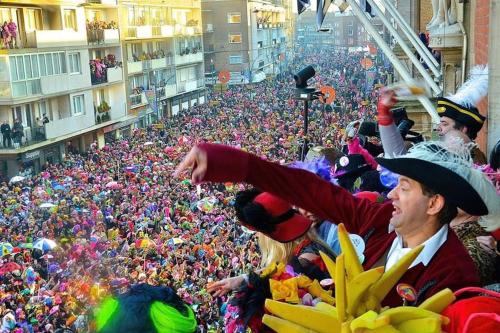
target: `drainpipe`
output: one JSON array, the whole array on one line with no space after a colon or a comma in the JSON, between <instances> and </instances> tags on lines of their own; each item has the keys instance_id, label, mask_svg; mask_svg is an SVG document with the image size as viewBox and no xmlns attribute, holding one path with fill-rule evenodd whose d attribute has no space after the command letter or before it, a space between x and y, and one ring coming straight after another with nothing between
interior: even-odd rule
<instances>
[{"instance_id":1,"label":"drainpipe","mask_svg":"<svg viewBox=\"0 0 500 333\"><path fill-rule=\"evenodd\" d=\"M463 85L465 81L466 74L466 62L468 45L468 41L467 34L464 27L463 22L458 21L458 23L463 35L463 39L462 58L462 64L461 81L461 85ZM462 4L462 18L465 17L465 4Z\"/></svg>"}]
</instances>

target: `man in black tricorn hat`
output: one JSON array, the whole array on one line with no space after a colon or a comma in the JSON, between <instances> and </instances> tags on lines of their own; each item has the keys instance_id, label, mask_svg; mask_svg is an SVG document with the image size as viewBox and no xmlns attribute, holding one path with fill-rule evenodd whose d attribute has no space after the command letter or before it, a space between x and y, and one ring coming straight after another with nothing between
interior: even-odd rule
<instances>
[{"instance_id":1,"label":"man in black tricorn hat","mask_svg":"<svg viewBox=\"0 0 500 333\"><path fill-rule=\"evenodd\" d=\"M462 85L454 95L438 98L436 111L440 117L440 123L437 128L437 132L442 140L448 135L453 135L454 130L459 131L466 135L471 141L475 140L486 119L477 109L477 105L486 95L488 91L488 70L487 66L476 66L471 70L469 80ZM393 90L383 90L377 107L379 128L384 150L386 156L402 155L406 150L400 137L393 120L391 109L398 102ZM471 150L471 154L476 164L486 164L486 157L476 146Z\"/></svg>"},{"instance_id":2,"label":"man in black tricorn hat","mask_svg":"<svg viewBox=\"0 0 500 333\"><path fill-rule=\"evenodd\" d=\"M413 286L418 294L415 304L420 304L423 300L445 288L458 289L479 284L479 274L466 249L448 224L457 214L457 207L474 216L488 215L492 209L479 193L487 193L496 197L496 189L478 170L474 170L467 147L462 144L463 152L457 153L447 150L444 142L422 142L413 147L406 155L392 159L377 159L378 164L400 175L398 185L389 194L390 201L383 203L373 203L368 200L356 198L343 189L321 179L312 173L268 162L254 155L224 145L204 144L195 146L176 170L175 176L179 176L183 170L192 168L191 180L194 184L206 181L217 182L246 182L282 198L288 202L316 215L319 219L344 223L348 231L361 236L366 243L363 266L368 269L382 265L389 269L412 248L424 243L424 249L400 280ZM403 302L395 289L390 291L382 303L385 306L399 306Z\"/></svg>"}]
</instances>

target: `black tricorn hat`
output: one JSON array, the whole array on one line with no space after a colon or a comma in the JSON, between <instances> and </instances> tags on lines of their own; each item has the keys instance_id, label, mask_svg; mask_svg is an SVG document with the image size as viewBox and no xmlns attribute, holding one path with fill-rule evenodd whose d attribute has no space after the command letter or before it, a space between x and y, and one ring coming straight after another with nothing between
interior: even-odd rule
<instances>
[{"instance_id":1,"label":"black tricorn hat","mask_svg":"<svg viewBox=\"0 0 500 333\"><path fill-rule=\"evenodd\" d=\"M471 215L479 216L488 214L488 208L482 198L469 181L472 171L471 169L472 165L468 165L462 157L446 149L443 143L435 142L423 142L414 146L409 153L397 158L376 158L376 161L385 168L393 172L410 178L422 184L440 194L447 200Z\"/></svg>"},{"instance_id":2,"label":"black tricorn hat","mask_svg":"<svg viewBox=\"0 0 500 333\"><path fill-rule=\"evenodd\" d=\"M474 132L478 132L482 127L486 118L480 114L476 107L465 107L459 104L455 103L447 98L442 97L438 98L437 107L437 111L440 116L445 116L450 118L461 123Z\"/></svg>"}]
</instances>

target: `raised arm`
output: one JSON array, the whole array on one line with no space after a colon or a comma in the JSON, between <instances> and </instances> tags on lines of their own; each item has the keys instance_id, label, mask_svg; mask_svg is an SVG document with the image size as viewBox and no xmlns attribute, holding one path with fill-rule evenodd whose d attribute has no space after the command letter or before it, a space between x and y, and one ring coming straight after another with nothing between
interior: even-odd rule
<instances>
[{"instance_id":1,"label":"raised arm","mask_svg":"<svg viewBox=\"0 0 500 333\"><path fill-rule=\"evenodd\" d=\"M341 188L323 180L314 174L304 170L296 169L265 161L254 155L223 145L203 144L193 148L186 158L179 166L175 175L179 175L182 171L192 167L192 182L197 183L204 181L217 182L246 182L255 186L262 190L272 193L295 205L305 209L315 214L320 218L338 223L344 223L350 232L363 233L363 226L378 224L380 220L388 223L392 210L392 205L371 203L367 200L355 198L348 192Z\"/></svg>"}]
</instances>

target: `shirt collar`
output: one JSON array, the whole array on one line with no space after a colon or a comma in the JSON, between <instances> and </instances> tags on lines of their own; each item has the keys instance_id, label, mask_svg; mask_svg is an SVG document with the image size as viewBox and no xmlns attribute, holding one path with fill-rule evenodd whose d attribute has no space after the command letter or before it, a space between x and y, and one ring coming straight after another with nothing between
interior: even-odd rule
<instances>
[{"instance_id":1,"label":"shirt collar","mask_svg":"<svg viewBox=\"0 0 500 333\"><path fill-rule=\"evenodd\" d=\"M439 231L435 233L432 237L428 239L423 243L424 247L421 253L417 257L414 261L409 268L413 267L420 263L421 263L425 266L427 266L435 254L444 243L447 239L448 229L448 225L446 224L441 227ZM393 242L391 247L388 253L388 262L390 256L398 252L405 251L405 248L403 248L403 241L401 236L397 235Z\"/></svg>"}]
</instances>

